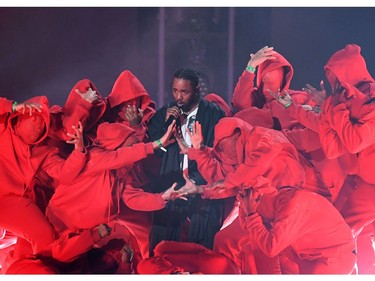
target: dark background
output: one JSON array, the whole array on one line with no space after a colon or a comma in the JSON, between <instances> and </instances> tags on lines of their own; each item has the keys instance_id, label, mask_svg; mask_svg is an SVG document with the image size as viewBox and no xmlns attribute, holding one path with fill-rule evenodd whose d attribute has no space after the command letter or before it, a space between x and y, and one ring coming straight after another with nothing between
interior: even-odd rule
<instances>
[{"instance_id":1,"label":"dark background","mask_svg":"<svg viewBox=\"0 0 375 281\"><path fill-rule=\"evenodd\" d=\"M295 71L291 89L301 89L307 82L317 87L321 79L325 78L323 67L332 54L349 43L355 43L361 46L370 73L375 74L375 9L371 7L238 7L232 8L198 7L175 8L143 7L82 7L78 8L68 7L49 8L35 7L22 7L8 8L2 7L0 11L0 83L2 92L0 96L21 101L36 95L45 95L49 97L50 103L63 105L69 92L77 81L84 78L90 79L97 87L102 96L108 96L115 80L123 70L129 69L139 78L159 108L171 98L170 80L173 73L181 67L188 66L196 68L201 74L206 86L203 93L216 92L229 102L235 84L247 63L250 53L255 52L265 45L272 46L289 60ZM164 40L160 51L159 28L161 10L164 10ZM233 21L233 29L228 28L231 17ZM229 48L233 49L233 56L230 56ZM160 74L160 61L164 67Z\"/></svg>"}]
</instances>

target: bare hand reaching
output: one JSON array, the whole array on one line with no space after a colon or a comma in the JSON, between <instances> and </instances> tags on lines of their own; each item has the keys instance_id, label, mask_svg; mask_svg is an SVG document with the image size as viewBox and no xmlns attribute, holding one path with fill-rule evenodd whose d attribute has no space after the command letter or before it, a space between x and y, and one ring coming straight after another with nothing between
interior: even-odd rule
<instances>
[{"instance_id":1,"label":"bare hand reaching","mask_svg":"<svg viewBox=\"0 0 375 281\"><path fill-rule=\"evenodd\" d=\"M203 190L201 186L197 185L183 172L183 178L184 178L186 182L184 186L183 186L177 191L180 193L184 195L189 194L202 194L203 192Z\"/></svg>"},{"instance_id":2,"label":"bare hand reaching","mask_svg":"<svg viewBox=\"0 0 375 281\"><path fill-rule=\"evenodd\" d=\"M291 105L292 101L292 99L288 92L288 91L285 90L283 94L282 94L279 89L277 93L272 92L270 89L266 89L267 92L272 96L281 104L285 107L289 107Z\"/></svg>"},{"instance_id":3,"label":"bare hand reaching","mask_svg":"<svg viewBox=\"0 0 375 281\"><path fill-rule=\"evenodd\" d=\"M159 144L160 146L161 144L161 150L162 148L165 152L166 151L165 148L166 147L170 144L175 142L175 139L171 139L172 136L175 132L176 122L174 119L170 125L169 125L167 130L165 134L159 139L155 141L152 142L153 149L155 150L159 148L160 148Z\"/></svg>"},{"instance_id":4,"label":"bare hand reaching","mask_svg":"<svg viewBox=\"0 0 375 281\"><path fill-rule=\"evenodd\" d=\"M200 125L199 121L195 121L192 127L192 132L189 131L188 128L186 130L190 138L192 145L192 147L196 149L200 149L203 144L203 138L201 124Z\"/></svg>"},{"instance_id":5,"label":"bare hand reaching","mask_svg":"<svg viewBox=\"0 0 375 281\"><path fill-rule=\"evenodd\" d=\"M72 128L73 128L75 132L74 134L68 133L67 134L68 136L72 138L72 140L69 140L65 142L69 144L74 144L76 150L83 151L84 149L83 134L83 130L82 123L79 121L78 127L77 127L73 125Z\"/></svg>"},{"instance_id":6,"label":"bare hand reaching","mask_svg":"<svg viewBox=\"0 0 375 281\"><path fill-rule=\"evenodd\" d=\"M182 192L174 190L174 189L177 185L177 183L174 183L170 188L163 192L162 197L162 199L166 201L178 199L187 200L187 198L185 197L187 194L186 192Z\"/></svg>"},{"instance_id":7,"label":"bare hand reaching","mask_svg":"<svg viewBox=\"0 0 375 281\"><path fill-rule=\"evenodd\" d=\"M323 104L327 97L326 95L326 91L324 86L324 82L325 81L321 80L320 85L321 90L319 90L313 87L309 84L306 84L306 88L302 88L303 91L310 95L312 101L318 105L319 106L321 106Z\"/></svg>"}]
</instances>

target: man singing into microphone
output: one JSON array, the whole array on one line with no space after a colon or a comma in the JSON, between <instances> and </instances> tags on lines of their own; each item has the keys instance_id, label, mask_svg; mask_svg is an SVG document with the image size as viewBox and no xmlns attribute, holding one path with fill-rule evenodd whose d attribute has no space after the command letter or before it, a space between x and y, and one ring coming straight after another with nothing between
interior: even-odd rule
<instances>
[{"instance_id":1,"label":"man singing into microphone","mask_svg":"<svg viewBox=\"0 0 375 281\"><path fill-rule=\"evenodd\" d=\"M217 123L226 114L215 104L200 98L199 79L199 72L189 68L182 68L173 74L172 83L172 93L175 101L161 108L154 114L149 123L148 132L150 141L156 140L161 137L172 120L176 120L177 127L180 127L180 133L187 144L191 144L189 136L186 131L196 120L202 124L202 132L204 139L204 145L213 147L214 128ZM185 241L198 243L212 249L215 233L220 229L222 221L223 202L219 200L209 200L198 197L192 197L187 201L178 199L170 202L163 210L158 211L153 214L153 223L150 235L150 253L153 254L153 248L162 240ZM196 162L188 160L187 155L182 153L177 142L168 146L165 151L157 151L157 156L161 161L159 173L153 180L154 186L154 192L162 192L166 186L171 186L174 182L178 182L178 188L186 184L182 174L187 173L189 178L199 185L207 183L198 171Z\"/></svg>"}]
</instances>

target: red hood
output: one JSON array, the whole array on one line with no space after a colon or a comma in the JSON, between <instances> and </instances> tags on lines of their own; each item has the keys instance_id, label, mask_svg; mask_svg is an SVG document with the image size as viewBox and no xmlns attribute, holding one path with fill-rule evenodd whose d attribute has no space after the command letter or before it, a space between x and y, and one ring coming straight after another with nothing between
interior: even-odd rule
<instances>
[{"instance_id":1,"label":"red hood","mask_svg":"<svg viewBox=\"0 0 375 281\"><path fill-rule=\"evenodd\" d=\"M30 145L34 145L39 143L43 141L47 136L49 129L50 125L49 104L48 98L45 96L36 96L25 101L24 103L38 103L42 105L42 108L40 114L38 111L34 111L33 115L39 115L43 118L45 125L46 130L45 131L43 135L34 143L30 143ZM9 121L9 126L15 135L17 135L13 127L15 123L18 116L23 115L22 113L17 112L9 118L8 123ZM29 114L28 111L24 114Z\"/></svg>"},{"instance_id":2,"label":"red hood","mask_svg":"<svg viewBox=\"0 0 375 281\"><path fill-rule=\"evenodd\" d=\"M220 119L218 123L216 124L214 133L215 137L214 142L214 147L224 138L232 135L235 130L235 129L239 129L241 133L241 137L247 133L251 134L250 133L255 129L248 123L238 118L232 117L225 117L221 119Z\"/></svg>"},{"instance_id":3,"label":"red hood","mask_svg":"<svg viewBox=\"0 0 375 281\"><path fill-rule=\"evenodd\" d=\"M63 112L68 116L72 115L73 111L75 111L77 104L82 103L82 97L74 91L77 89L81 92L86 92L90 88L94 90L98 94L101 99L101 101L94 105L90 112L90 116L87 120L86 124L82 124L86 131L93 127L103 115L106 109L106 105L102 98L101 94L99 92L96 87L91 81L87 79L79 80L72 89L63 108Z\"/></svg>"},{"instance_id":4,"label":"red hood","mask_svg":"<svg viewBox=\"0 0 375 281\"><path fill-rule=\"evenodd\" d=\"M274 55L277 58L272 60L267 60L263 63L258 66L258 71L256 85L259 88L261 88L261 82L263 77L266 73L274 70L280 68L284 68L284 82L280 90L282 92L289 89L290 85L294 72L292 65L280 54L276 52Z\"/></svg>"},{"instance_id":5,"label":"red hood","mask_svg":"<svg viewBox=\"0 0 375 281\"><path fill-rule=\"evenodd\" d=\"M326 71L329 70L335 75L342 85L347 84L354 86L358 85L361 82L374 82L374 80L369 73L367 69L365 60L360 53L361 47L355 44L349 44L345 46L345 48L340 50L333 54L331 58L328 61L324 68ZM330 85L333 87L335 85Z\"/></svg>"},{"instance_id":6,"label":"red hood","mask_svg":"<svg viewBox=\"0 0 375 281\"><path fill-rule=\"evenodd\" d=\"M104 122L99 125L97 130L97 134L96 141L98 145L107 149L108 150L114 150L121 146L127 140L129 136L136 133L133 129L123 124L119 123L112 123Z\"/></svg>"},{"instance_id":7,"label":"red hood","mask_svg":"<svg viewBox=\"0 0 375 281\"><path fill-rule=\"evenodd\" d=\"M215 128L214 137L215 135L214 142L214 149L220 141L224 138L233 135L235 129L240 129L240 135L237 140L236 145L236 151L237 159L238 163L243 163L245 155L244 154L244 148L246 144L249 140L251 134L254 129L250 124L238 118L232 117L225 117L220 119ZM223 162L227 162L227 161L222 158ZM222 157L226 154L223 154Z\"/></svg>"},{"instance_id":8,"label":"red hood","mask_svg":"<svg viewBox=\"0 0 375 281\"><path fill-rule=\"evenodd\" d=\"M234 116L243 120L255 127L259 126L272 129L274 126L274 121L272 117L272 112L271 114L270 110L264 108L260 109L256 107L250 107L248 108L240 111L235 114Z\"/></svg>"},{"instance_id":9,"label":"red hood","mask_svg":"<svg viewBox=\"0 0 375 281\"><path fill-rule=\"evenodd\" d=\"M245 149L246 146L246 150L254 148L257 144L261 137L271 131L272 137L275 141L275 143L282 143L284 148L282 149L286 150L298 160L298 155L296 150L294 146L290 143L282 132L267 128L263 127L254 127L245 121L235 117L225 117L220 120L215 127L215 131L214 148L215 148L219 141L226 137L233 135L234 130L238 128L240 131L240 135L237 141L236 146L236 150L238 162L243 163L246 152Z\"/></svg>"},{"instance_id":10,"label":"red hood","mask_svg":"<svg viewBox=\"0 0 375 281\"><path fill-rule=\"evenodd\" d=\"M225 101L223 98L218 95L214 93L210 93L205 96L204 97L205 100L212 102L218 105L225 113L226 117L230 117L234 115L233 114L230 107Z\"/></svg>"},{"instance_id":11,"label":"red hood","mask_svg":"<svg viewBox=\"0 0 375 281\"><path fill-rule=\"evenodd\" d=\"M151 105L149 104L152 103L151 98L142 84L139 80L134 74L127 70L124 70L119 76L115 82L111 92L108 97L109 102L111 109L125 102L134 101L136 106L144 110Z\"/></svg>"}]
</instances>

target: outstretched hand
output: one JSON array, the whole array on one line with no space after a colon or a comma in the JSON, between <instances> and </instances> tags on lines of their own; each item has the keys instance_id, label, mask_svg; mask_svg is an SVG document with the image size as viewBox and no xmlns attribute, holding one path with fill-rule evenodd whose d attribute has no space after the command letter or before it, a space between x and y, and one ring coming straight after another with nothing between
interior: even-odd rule
<instances>
[{"instance_id":1,"label":"outstretched hand","mask_svg":"<svg viewBox=\"0 0 375 281\"><path fill-rule=\"evenodd\" d=\"M184 194L202 194L203 192L203 190L201 186L195 184L194 180L193 182L183 171L183 177L185 180L185 185L181 187L178 191L179 193Z\"/></svg>"},{"instance_id":2,"label":"outstretched hand","mask_svg":"<svg viewBox=\"0 0 375 281\"><path fill-rule=\"evenodd\" d=\"M309 94L311 99L316 105L320 106L323 104L327 97L326 95L326 91L324 86L324 82L322 79L320 82L320 87L321 89L319 90L313 87L309 84L306 84L306 88L302 88L302 90Z\"/></svg>"},{"instance_id":3,"label":"outstretched hand","mask_svg":"<svg viewBox=\"0 0 375 281\"><path fill-rule=\"evenodd\" d=\"M175 139L171 139L172 135L175 133L176 127L176 122L174 119L171 124L168 127L166 132L160 139L160 141L163 147L166 147L170 144L175 142Z\"/></svg>"},{"instance_id":4,"label":"outstretched hand","mask_svg":"<svg viewBox=\"0 0 375 281\"><path fill-rule=\"evenodd\" d=\"M277 93L272 92L270 89L266 89L267 92L275 99L281 104L285 107L287 107L292 103L292 99L287 90L285 90L283 94L280 92L280 88Z\"/></svg>"},{"instance_id":5,"label":"outstretched hand","mask_svg":"<svg viewBox=\"0 0 375 281\"><path fill-rule=\"evenodd\" d=\"M202 129L201 125L199 121L195 121L192 127L192 131L190 131L187 127L186 130L188 135L189 135L192 145L192 147L199 150L204 141L202 133Z\"/></svg>"},{"instance_id":6,"label":"outstretched hand","mask_svg":"<svg viewBox=\"0 0 375 281\"><path fill-rule=\"evenodd\" d=\"M177 199L181 199L186 201L187 199L185 196L189 195L185 192L180 192L180 190L176 191L177 190L174 190L177 185L176 181L170 188L163 192L162 197L163 200L168 201Z\"/></svg>"}]
</instances>

